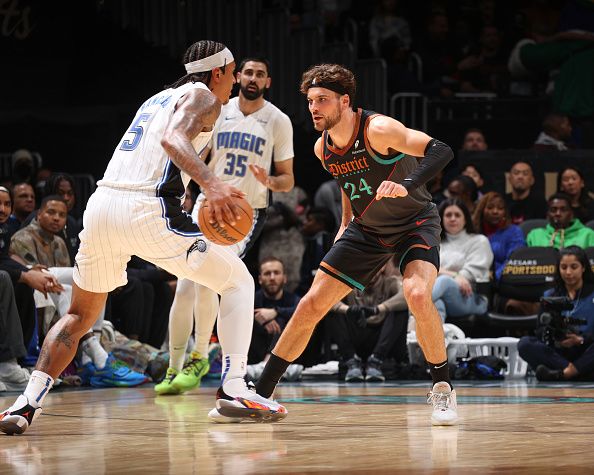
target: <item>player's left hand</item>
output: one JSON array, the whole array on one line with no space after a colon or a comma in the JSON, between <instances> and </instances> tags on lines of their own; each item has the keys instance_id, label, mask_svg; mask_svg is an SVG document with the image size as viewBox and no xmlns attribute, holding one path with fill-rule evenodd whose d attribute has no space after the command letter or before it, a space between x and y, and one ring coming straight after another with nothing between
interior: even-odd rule
<instances>
[{"instance_id":1,"label":"player's left hand","mask_svg":"<svg viewBox=\"0 0 594 475\"><path fill-rule=\"evenodd\" d=\"M404 186L400 184L390 181L385 180L381 183L376 192L376 200L379 200L384 197L389 198L393 198L404 197L408 195L408 192Z\"/></svg>"},{"instance_id":2,"label":"player's left hand","mask_svg":"<svg viewBox=\"0 0 594 475\"><path fill-rule=\"evenodd\" d=\"M267 170L262 167L258 165L254 164L248 164L250 170L258 181L268 188L270 188L271 184L270 176L269 176Z\"/></svg>"}]
</instances>

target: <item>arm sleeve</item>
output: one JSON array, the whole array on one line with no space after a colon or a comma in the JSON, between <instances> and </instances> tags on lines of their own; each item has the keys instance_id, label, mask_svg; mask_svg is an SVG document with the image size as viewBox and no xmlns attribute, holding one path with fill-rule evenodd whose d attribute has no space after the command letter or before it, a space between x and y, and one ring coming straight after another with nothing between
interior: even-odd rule
<instances>
[{"instance_id":1,"label":"arm sleeve","mask_svg":"<svg viewBox=\"0 0 594 475\"><path fill-rule=\"evenodd\" d=\"M464 264L458 273L467 279L472 282L484 282L488 281L489 273L493 260L493 255L489 241L484 235L474 235L466 253Z\"/></svg>"},{"instance_id":2,"label":"arm sleeve","mask_svg":"<svg viewBox=\"0 0 594 475\"><path fill-rule=\"evenodd\" d=\"M450 147L444 143L432 138L427 145L425 151L425 155L417 166L408 177L404 179L402 185L409 191L413 190L425 184L447 165L453 158L453 153Z\"/></svg>"}]
</instances>

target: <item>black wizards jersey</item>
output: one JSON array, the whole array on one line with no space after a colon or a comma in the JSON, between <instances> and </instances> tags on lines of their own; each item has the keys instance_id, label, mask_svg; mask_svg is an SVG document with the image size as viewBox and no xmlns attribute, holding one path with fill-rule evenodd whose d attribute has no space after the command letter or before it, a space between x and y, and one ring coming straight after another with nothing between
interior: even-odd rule
<instances>
[{"instance_id":1,"label":"black wizards jersey","mask_svg":"<svg viewBox=\"0 0 594 475\"><path fill-rule=\"evenodd\" d=\"M397 151L388 155L383 155L372 149L368 141L367 132L370 120L379 114L358 108L354 132L348 145L343 150L333 147L329 134L325 130L322 135L323 147L322 165L339 183L343 191L350 199L355 221L368 230L381 234L398 232L404 226L410 225L416 216L435 207L425 186L421 186L413 190L405 197L375 199L377 189L384 180L400 183L418 166L417 158Z\"/></svg>"}]
</instances>

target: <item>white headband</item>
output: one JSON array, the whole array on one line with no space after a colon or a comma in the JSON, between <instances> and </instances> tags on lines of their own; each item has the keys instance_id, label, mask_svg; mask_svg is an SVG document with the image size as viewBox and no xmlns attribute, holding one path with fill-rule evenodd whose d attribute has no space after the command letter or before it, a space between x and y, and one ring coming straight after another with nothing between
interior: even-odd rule
<instances>
[{"instance_id":1,"label":"white headband","mask_svg":"<svg viewBox=\"0 0 594 475\"><path fill-rule=\"evenodd\" d=\"M210 71L215 68L224 66L234 61L233 55L227 47L221 51L202 59L185 64L185 68L188 74L204 72Z\"/></svg>"}]
</instances>

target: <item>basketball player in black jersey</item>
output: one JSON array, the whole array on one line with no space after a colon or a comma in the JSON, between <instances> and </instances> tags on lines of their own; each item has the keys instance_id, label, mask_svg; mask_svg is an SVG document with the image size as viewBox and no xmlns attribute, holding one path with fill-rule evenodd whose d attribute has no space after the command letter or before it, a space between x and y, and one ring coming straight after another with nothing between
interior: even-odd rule
<instances>
[{"instance_id":1,"label":"basketball player in black jersey","mask_svg":"<svg viewBox=\"0 0 594 475\"><path fill-rule=\"evenodd\" d=\"M434 384L427 402L433 405L432 421L433 425L454 425L457 420L456 397L450 383L442 322L431 299L432 289L439 267L440 219L425 185L454 157L450 147L420 131L409 129L395 119L368 111L352 108L356 85L353 73L340 65L324 64L312 67L303 74L301 92L306 95L315 128L323 133L314 146L314 150L322 165L339 183L342 190L342 222L333 246L321 263L311 288L301 301L276 346L256 386L257 393L269 398L287 366L299 356L305 348L315 327L335 303L342 299L354 288L363 289L389 259L395 258L402 270L405 299L416 320L417 337L430 368Z\"/></svg>"}]
</instances>

